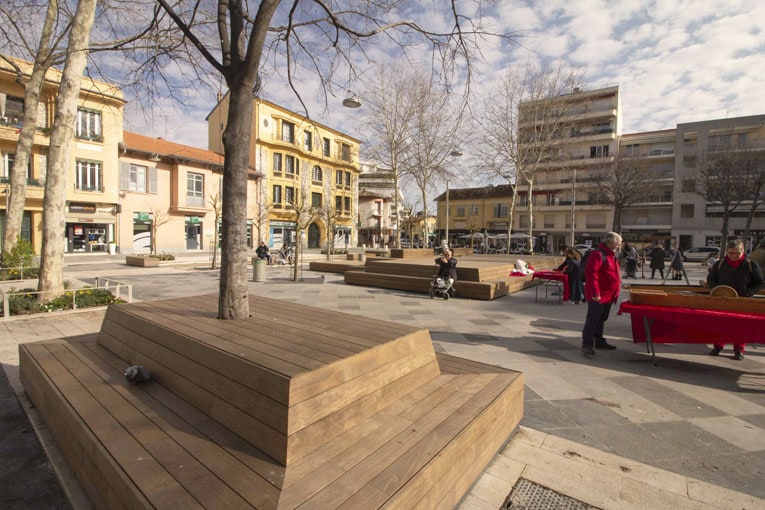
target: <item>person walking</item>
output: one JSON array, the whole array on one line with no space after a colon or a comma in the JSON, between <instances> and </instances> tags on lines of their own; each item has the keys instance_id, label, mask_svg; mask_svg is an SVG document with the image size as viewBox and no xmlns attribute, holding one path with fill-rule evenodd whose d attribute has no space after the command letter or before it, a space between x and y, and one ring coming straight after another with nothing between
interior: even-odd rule
<instances>
[{"instance_id":1,"label":"person walking","mask_svg":"<svg viewBox=\"0 0 765 510\"><path fill-rule=\"evenodd\" d=\"M665 264L664 260L665 256L665 252L661 245L657 243L651 250L649 257L650 257L651 279L654 279L655 274L656 270L658 270L662 279L664 279L664 272Z\"/></svg>"},{"instance_id":2,"label":"person walking","mask_svg":"<svg viewBox=\"0 0 765 510\"><path fill-rule=\"evenodd\" d=\"M726 248L726 255L710 268L707 278L708 286L712 289L719 285L726 285L735 289L739 296L749 297L755 294L765 286L765 280L762 269L757 263L750 260L745 256L743 242L738 239L728 241ZM744 360L745 342L733 342L734 360ZM725 346L719 342L714 344L714 348L708 353L713 356L718 356Z\"/></svg>"},{"instance_id":3,"label":"person walking","mask_svg":"<svg viewBox=\"0 0 765 510\"><path fill-rule=\"evenodd\" d=\"M750 254L749 259L753 262L758 264L763 271L765 271L765 236L759 242L755 250Z\"/></svg>"},{"instance_id":4,"label":"person walking","mask_svg":"<svg viewBox=\"0 0 765 510\"><path fill-rule=\"evenodd\" d=\"M557 269L558 271L562 271L566 274L568 279L567 282L569 290L569 302L573 302L574 304L578 304L582 301L582 297L580 275L580 264L581 256L577 250L573 248L567 248L565 251L565 259L561 265Z\"/></svg>"},{"instance_id":5,"label":"person walking","mask_svg":"<svg viewBox=\"0 0 765 510\"><path fill-rule=\"evenodd\" d=\"M621 287L621 272L617 257L622 238L617 232L608 232L597 249L589 255L585 269L586 280L585 291L585 298L587 302L587 313L582 332L582 354L588 356L596 354L593 348L610 350L617 349L615 345L608 344L604 336L604 325L609 315L612 305L617 302Z\"/></svg>"}]
</instances>

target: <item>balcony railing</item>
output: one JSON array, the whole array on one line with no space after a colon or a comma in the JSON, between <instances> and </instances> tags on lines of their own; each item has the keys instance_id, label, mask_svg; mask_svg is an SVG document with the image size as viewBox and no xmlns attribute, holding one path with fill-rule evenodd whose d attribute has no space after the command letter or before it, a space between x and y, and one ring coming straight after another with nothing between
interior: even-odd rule
<instances>
[{"instance_id":1,"label":"balcony railing","mask_svg":"<svg viewBox=\"0 0 765 510\"><path fill-rule=\"evenodd\" d=\"M27 178L26 181L27 186L38 187L45 187L45 181L40 179ZM0 184L10 184L10 178L4 176L0 178Z\"/></svg>"}]
</instances>

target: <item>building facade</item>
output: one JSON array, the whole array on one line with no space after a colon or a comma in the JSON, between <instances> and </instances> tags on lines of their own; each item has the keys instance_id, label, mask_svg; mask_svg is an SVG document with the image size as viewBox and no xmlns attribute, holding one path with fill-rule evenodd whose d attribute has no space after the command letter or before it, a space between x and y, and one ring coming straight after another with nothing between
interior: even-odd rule
<instances>
[{"instance_id":1,"label":"building facade","mask_svg":"<svg viewBox=\"0 0 765 510\"><path fill-rule=\"evenodd\" d=\"M119 209L116 238L121 253L147 253L151 251L172 253L202 251L212 252L220 238L220 225L223 165L223 157L215 152L175 143L159 138L153 138L126 131L120 149L119 192ZM262 176L251 170L248 180L248 207L248 218L256 217L260 206L255 200ZM257 234L252 220L248 219L247 247L253 249Z\"/></svg>"},{"instance_id":2,"label":"building facade","mask_svg":"<svg viewBox=\"0 0 765 510\"><path fill-rule=\"evenodd\" d=\"M370 246L392 246L395 241L397 228L402 228L403 197L397 187L392 171L370 162L360 164L361 172L359 176L358 211L357 223L359 228L359 244ZM395 199L398 192L398 200Z\"/></svg>"},{"instance_id":3,"label":"building facade","mask_svg":"<svg viewBox=\"0 0 765 510\"><path fill-rule=\"evenodd\" d=\"M109 84L83 78L77 106L77 117L69 164L67 180L70 184L66 192L66 252L106 251L108 244L116 239L119 200L118 185L118 148L122 135L124 101L121 91ZM42 244L42 222L43 200L47 167L47 156L50 144L49 132L53 124L55 102L61 77L60 71L52 69L47 72L37 111L36 131L27 171L26 199L22 224L22 238L30 241L36 253L40 252ZM24 89L17 81L17 68L0 58L0 156L2 160L0 167L0 184L3 188L0 216L1 226L4 230L10 172L14 165L17 142L25 110ZM26 78L32 71L31 63L5 57L12 61Z\"/></svg>"},{"instance_id":4,"label":"building facade","mask_svg":"<svg viewBox=\"0 0 765 510\"><path fill-rule=\"evenodd\" d=\"M721 246L722 207L699 194L699 162L723 151L745 152L760 160L760 173L765 167L765 115L678 124L672 129L622 135L619 90L617 86L587 92L577 91L554 99L566 104L560 114L569 124L560 138L561 150L538 167L530 200L527 186L519 185L512 230L526 233L529 226L529 199L534 211L532 233L536 239L535 251L557 253L573 239L575 244L596 245L614 225L614 209L603 196L598 184L613 167L615 158L635 158L641 162L640 168L650 175L650 191L646 199L625 209L622 216L622 232L624 239L639 245L657 241L684 249L696 246ZM494 235L506 233L512 194L512 187L508 187L497 195L498 187L450 190L449 211L449 229L451 238L473 231ZM742 196L730 219L729 236L743 237L754 196ZM758 207L753 209L747 246L752 246L765 235L765 189L759 189ZM446 192L437 198L439 225L446 225ZM527 128L539 128L531 120Z\"/></svg>"},{"instance_id":5,"label":"building facade","mask_svg":"<svg viewBox=\"0 0 765 510\"><path fill-rule=\"evenodd\" d=\"M251 167L264 176L257 192L260 210L255 220L256 229L260 238L265 240L270 247L279 249L283 244L297 243L296 234L299 212L312 218L305 230L306 238L302 241L307 248L325 248L331 240L335 248L358 245L358 181L360 172L359 157L360 142L348 135L313 121L261 98L254 98L250 155ZM208 116L208 146L210 150L223 154L222 138L228 113L228 95L223 95Z\"/></svg>"}]
</instances>

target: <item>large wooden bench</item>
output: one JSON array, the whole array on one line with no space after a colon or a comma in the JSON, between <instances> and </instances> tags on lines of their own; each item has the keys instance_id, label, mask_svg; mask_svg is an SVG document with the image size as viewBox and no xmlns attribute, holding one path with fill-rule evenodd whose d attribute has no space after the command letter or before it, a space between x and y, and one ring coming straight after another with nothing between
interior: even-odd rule
<instances>
[{"instance_id":1,"label":"large wooden bench","mask_svg":"<svg viewBox=\"0 0 765 510\"><path fill-rule=\"evenodd\" d=\"M435 353L426 330L258 297L250 297L251 318L244 321L217 321L215 295L109 307L100 334L20 346L21 380L97 508L381 508L451 508L457 503L515 429L522 415L523 375L514 372ZM154 377L150 383L130 385L122 375L126 367L138 363L148 368Z\"/></svg>"}]
</instances>

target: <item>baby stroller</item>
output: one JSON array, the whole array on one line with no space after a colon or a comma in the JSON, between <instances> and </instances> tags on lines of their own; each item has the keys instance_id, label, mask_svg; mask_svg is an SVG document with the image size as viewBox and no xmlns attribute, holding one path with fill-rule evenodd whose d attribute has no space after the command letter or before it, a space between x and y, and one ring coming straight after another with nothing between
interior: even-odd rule
<instances>
[{"instance_id":1,"label":"baby stroller","mask_svg":"<svg viewBox=\"0 0 765 510\"><path fill-rule=\"evenodd\" d=\"M625 278L636 278L636 273L638 266L638 262L636 258L632 257L628 257L626 260L626 271Z\"/></svg>"},{"instance_id":2,"label":"baby stroller","mask_svg":"<svg viewBox=\"0 0 765 510\"><path fill-rule=\"evenodd\" d=\"M431 299L437 296L442 297L445 301L452 297L456 296L456 291L448 278L444 278L437 275L434 275L431 281L429 294Z\"/></svg>"}]
</instances>

